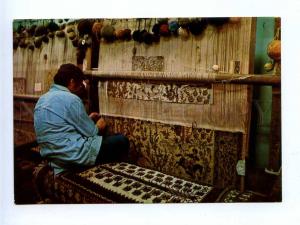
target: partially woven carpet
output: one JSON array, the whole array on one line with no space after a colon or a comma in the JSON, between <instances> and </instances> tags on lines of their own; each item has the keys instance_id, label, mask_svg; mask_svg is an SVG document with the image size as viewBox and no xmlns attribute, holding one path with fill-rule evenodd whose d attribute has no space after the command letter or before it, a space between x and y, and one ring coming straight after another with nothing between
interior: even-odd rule
<instances>
[{"instance_id":1,"label":"partially woven carpet","mask_svg":"<svg viewBox=\"0 0 300 225\"><path fill-rule=\"evenodd\" d=\"M35 173L37 190L44 203L138 203L193 203L216 202L241 202L258 201L257 196L251 192L246 192L242 193L232 188L223 189L214 187L209 185L199 184L172 176L153 170L126 163L112 163L108 164L100 165L78 172L63 174L59 176L54 176L52 171L44 167L37 169Z\"/></svg>"}]
</instances>

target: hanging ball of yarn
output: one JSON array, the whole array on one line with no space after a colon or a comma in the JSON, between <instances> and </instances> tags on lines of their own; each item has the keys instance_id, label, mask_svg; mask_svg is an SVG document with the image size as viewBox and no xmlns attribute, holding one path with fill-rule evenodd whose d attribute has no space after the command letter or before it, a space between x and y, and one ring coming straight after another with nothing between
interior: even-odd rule
<instances>
[{"instance_id":1,"label":"hanging ball of yarn","mask_svg":"<svg viewBox=\"0 0 300 225\"><path fill-rule=\"evenodd\" d=\"M38 26L35 25L30 26L27 30L27 31L30 36L34 36L36 27Z\"/></svg>"},{"instance_id":2,"label":"hanging ball of yarn","mask_svg":"<svg viewBox=\"0 0 300 225\"><path fill-rule=\"evenodd\" d=\"M105 40L109 42L114 41L115 37L115 28L112 26L110 25L106 25L102 27L101 31L101 35Z\"/></svg>"},{"instance_id":3,"label":"hanging ball of yarn","mask_svg":"<svg viewBox=\"0 0 300 225\"><path fill-rule=\"evenodd\" d=\"M178 21L179 26L183 28L187 28L190 22L190 19L188 18L179 18Z\"/></svg>"},{"instance_id":4,"label":"hanging ball of yarn","mask_svg":"<svg viewBox=\"0 0 300 225\"><path fill-rule=\"evenodd\" d=\"M40 48L42 44L42 37L35 37L34 40L34 44L36 48Z\"/></svg>"},{"instance_id":5,"label":"hanging ball of yarn","mask_svg":"<svg viewBox=\"0 0 300 225\"><path fill-rule=\"evenodd\" d=\"M119 40L124 40L124 30L122 29L120 29L116 31L116 38Z\"/></svg>"},{"instance_id":6,"label":"hanging ball of yarn","mask_svg":"<svg viewBox=\"0 0 300 225\"><path fill-rule=\"evenodd\" d=\"M35 35L36 37L41 36L47 34L47 28L45 26L41 25L42 26L37 26L35 30Z\"/></svg>"},{"instance_id":7,"label":"hanging ball of yarn","mask_svg":"<svg viewBox=\"0 0 300 225\"><path fill-rule=\"evenodd\" d=\"M77 26L77 30L78 30L80 36L83 36L85 34L89 34L91 33L93 24L91 20L89 19L83 19L79 21Z\"/></svg>"},{"instance_id":8,"label":"hanging ball of yarn","mask_svg":"<svg viewBox=\"0 0 300 225\"><path fill-rule=\"evenodd\" d=\"M160 35L164 36L165 37L169 36L170 34L169 28L168 24L162 24L160 27Z\"/></svg>"},{"instance_id":9,"label":"hanging ball of yarn","mask_svg":"<svg viewBox=\"0 0 300 225\"><path fill-rule=\"evenodd\" d=\"M216 27L220 27L229 22L229 18L227 17L210 17L212 18L207 18L208 23Z\"/></svg>"},{"instance_id":10,"label":"hanging ball of yarn","mask_svg":"<svg viewBox=\"0 0 300 225\"><path fill-rule=\"evenodd\" d=\"M34 44L32 43L31 43L28 45L28 49L32 50L33 52L34 48Z\"/></svg>"},{"instance_id":11,"label":"hanging ball of yarn","mask_svg":"<svg viewBox=\"0 0 300 225\"><path fill-rule=\"evenodd\" d=\"M53 38L54 36L54 32L49 32L48 35L49 38Z\"/></svg>"},{"instance_id":12,"label":"hanging ball of yarn","mask_svg":"<svg viewBox=\"0 0 300 225\"><path fill-rule=\"evenodd\" d=\"M58 30L60 31L56 31L55 35L60 38L66 37L65 36L65 32L62 30Z\"/></svg>"},{"instance_id":13,"label":"hanging ball of yarn","mask_svg":"<svg viewBox=\"0 0 300 225\"><path fill-rule=\"evenodd\" d=\"M75 32L72 32L68 33L68 37L71 41L72 40L76 37L76 33Z\"/></svg>"},{"instance_id":14,"label":"hanging ball of yarn","mask_svg":"<svg viewBox=\"0 0 300 225\"><path fill-rule=\"evenodd\" d=\"M59 28L59 27L55 22L51 21L47 26L47 29L51 32L57 31Z\"/></svg>"},{"instance_id":15,"label":"hanging ball of yarn","mask_svg":"<svg viewBox=\"0 0 300 225\"><path fill-rule=\"evenodd\" d=\"M195 19L191 19L190 23L188 25L189 31L194 35L199 35L203 33L203 32L206 28L208 24L206 19L204 18L193 18Z\"/></svg>"},{"instance_id":16,"label":"hanging ball of yarn","mask_svg":"<svg viewBox=\"0 0 300 225\"><path fill-rule=\"evenodd\" d=\"M124 30L124 40L129 41L132 39L131 32L131 30L127 28L125 29Z\"/></svg>"},{"instance_id":17,"label":"hanging ball of yarn","mask_svg":"<svg viewBox=\"0 0 300 225\"><path fill-rule=\"evenodd\" d=\"M140 30L140 42L144 42L144 38L147 32L144 28L141 32Z\"/></svg>"},{"instance_id":18,"label":"hanging ball of yarn","mask_svg":"<svg viewBox=\"0 0 300 225\"><path fill-rule=\"evenodd\" d=\"M67 26L66 32L68 33L73 32L74 32L74 26L72 24L71 26Z\"/></svg>"},{"instance_id":19,"label":"hanging ball of yarn","mask_svg":"<svg viewBox=\"0 0 300 225\"><path fill-rule=\"evenodd\" d=\"M155 35L159 35L160 31L160 24L157 23L153 25L155 26L152 27L152 31Z\"/></svg>"},{"instance_id":20,"label":"hanging ball of yarn","mask_svg":"<svg viewBox=\"0 0 300 225\"><path fill-rule=\"evenodd\" d=\"M66 26L66 24L62 24L59 26L59 30L64 30Z\"/></svg>"},{"instance_id":21,"label":"hanging ball of yarn","mask_svg":"<svg viewBox=\"0 0 300 225\"><path fill-rule=\"evenodd\" d=\"M49 39L47 35L43 35L42 38L42 40L44 43L48 43L49 41Z\"/></svg>"},{"instance_id":22,"label":"hanging ball of yarn","mask_svg":"<svg viewBox=\"0 0 300 225\"><path fill-rule=\"evenodd\" d=\"M178 28L179 30L179 25L177 21L170 21L168 25L169 25L169 31L173 34L177 34Z\"/></svg>"},{"instance_id":23,"label":"hanging ball of yarn","mask_svg":"<svg viewBox=\"0 0 300 225\"><path fill-rule=\"evenodd\" d=\"M219 65L216 64L212 66L212 70L216 72L220 71L219 70Z\"/></svg>"},{"instance_id":24,"label":"hanging ball of yarn","mask_svg":"<svg viewBox=\"0 0 300 225\"><path fill-rule=\"evenodd\" d=\"M138 42L142 42L141 35L141 31L139 30L135 30L132 35L133 40Z\"/></svg>"},{"instance_id":25,"label":"hanging ball of yarn","mask_svg":"<svg viewBox=\"0 0 300 225\"><path fill-rule=\"evenodd\" d=\"M189 35L189 31L185 28L181 27L178 29L178 35L184 40L188 39Z\"/></svg>"},{"instance_id":26,"label":"hanging ball of yarn","mask_svg":"<svg viewBox=\"0 0 300 225\"><path fill-rule=\"evenodd\" d=\"M265 64L264 67L265 71L269 72L269 71L273 70L274 66L272 62L269 62Z\"/></svg>"},{"instance_id":27,"label":"hanging ball of yarn","mask_svg":"<svg viewBox=\"0 0 300 225\"><path fill-rule=\"evenodd\" d=\"M99 40L101 35L101 30L103 26L103 23L101 22L95 22L93 25L92 30L92 32Z\"/></svg>"},{"instance_id":28,"label":"hanging ball of yarn","mask_svg":"<svg viewBox=\"0 0 300 225\"><path fill-rule=\"evenodd\" d=\"M26 39L21 39L19 43L19 46L22 48L26 48L28 44L25 40Z\"/></svg>"},{"instance_id":29,"label":"hanging ball of yarn","mask_svg":"<svg viewBox=\"0 0 300 225\"><path fill-rule=\"evenodd\" d=\"M19 34L18 33L18 37L21 38L26 38L25 34L22 32Z\"/></svg>"},{"instance_id":30,"label":"hanging ball of yarn","mask_svg":"<svg viewBox=\"0 0 300 225\"><path fill-rule=\"evenodd\" d=\"M267 51L268 56L276 61L279 61L281 58L281 41L279 40L274 40L272 41L268 44Z\"/></svg>"},{"instance_id":31,"label":"hanging ball of yarn","mask_svg":"<svg viewBox=\"0 0 300 225\"><path fill-rule=\"evenodd\" d=\"M150 33L146 31L147 32L142 33L142 39L145 44L149 45L153 43L153 35Z\"/></svg>"}]
</instances>

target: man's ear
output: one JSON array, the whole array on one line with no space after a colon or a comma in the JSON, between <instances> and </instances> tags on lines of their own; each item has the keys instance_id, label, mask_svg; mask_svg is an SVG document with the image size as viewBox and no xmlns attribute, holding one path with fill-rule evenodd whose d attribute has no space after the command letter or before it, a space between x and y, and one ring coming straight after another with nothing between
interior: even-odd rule
<instances>
[{"instance_id":1,"label":"man's ear","mask_svg":"<svg viewBox=\"0 0 300 225\"><path fill-rule=\"evenodd\" d=\"M75 80L72 78L71 78L68 84L67 88L71 90L72 90L75 84Z\"/></svg>"}]
</instances>

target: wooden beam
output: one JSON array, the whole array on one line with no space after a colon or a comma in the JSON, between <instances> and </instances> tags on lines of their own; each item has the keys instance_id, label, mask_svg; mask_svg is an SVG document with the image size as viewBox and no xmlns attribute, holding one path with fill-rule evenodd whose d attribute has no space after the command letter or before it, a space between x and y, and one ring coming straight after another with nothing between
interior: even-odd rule
<instances>
[{"instance_id":1,"label":"wooden beam","mask_svg":"<svg viewBox=\"0 0 300 225\"><path fill-rule=\"evenodd\" d=\"M86 70L84 72L86 76L101 80L110 79L137 80L156 81L192 83L221 83L240 84L259 85L263 85L280 86L281 80L281 76L277 75L255 74L247 74L243 75L239 74L229 74L213 73L204 75L200 73L192 72L171 72L163 72L141 71L122 71L118 72L104 71L98 71Z\"/></svg>"},{"instance_id":2,"label":"wooden beam","mask_svg":"<svg viewBox=\"0 0 300 225\"><path fill-rule=\"evenodd\" d=\"M39 99L40 95L36 95L20 94L14 94L13 97L14 97L14 101L21 100L33 101L35 102Z\"/></svg>"}]
</instances>

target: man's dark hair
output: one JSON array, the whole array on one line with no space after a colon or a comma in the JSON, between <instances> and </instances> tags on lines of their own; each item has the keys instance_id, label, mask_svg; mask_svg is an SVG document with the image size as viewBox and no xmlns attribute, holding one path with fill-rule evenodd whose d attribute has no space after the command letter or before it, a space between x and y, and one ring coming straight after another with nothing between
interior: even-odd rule
<instances>
[{"instance_id":1,"label":"man's dark hair","mask_svg":"<svg viewBox=\"0 0 300 225\"><path fill-rule=\"evenodd\" d=\"M83 73L81 69L75 65L70 63L66 64L62 64L54 77L54 83L60 85L67 87L71 79L74 79L76 83L77 82L82 82L85 78Z\"/></svg>"}]
</instances>

